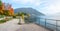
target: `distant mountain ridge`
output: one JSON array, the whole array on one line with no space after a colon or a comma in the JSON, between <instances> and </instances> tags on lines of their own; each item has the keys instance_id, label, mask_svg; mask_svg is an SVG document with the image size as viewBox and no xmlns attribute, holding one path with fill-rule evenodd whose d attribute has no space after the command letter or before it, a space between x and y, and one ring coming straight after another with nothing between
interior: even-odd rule
<instances>
[{"instance_id":1,"label":"distant mountain ridge","mask_svg":"<svg viewBox=\"0 0 60 31\"><path fill-rule=\"evenodd\" d=\"M35 9L31 8L18 8L14 10L14 13L21 12L28 13L32 15L38 15L36 16L45 15L43 13L39 12Z\"/></svg>"}]
</instances>

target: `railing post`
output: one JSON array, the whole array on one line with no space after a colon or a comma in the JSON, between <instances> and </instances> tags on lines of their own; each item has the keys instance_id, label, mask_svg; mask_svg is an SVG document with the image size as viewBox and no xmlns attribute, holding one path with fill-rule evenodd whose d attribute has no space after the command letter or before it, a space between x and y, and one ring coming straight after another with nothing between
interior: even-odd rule
<instances>
[{"instance_id":1,"label":"railing post","mask_svg":"<svg viewBox=\"0 0 60 31\"><path fill-rule=\"evenodd\" d=\"M45 20L45 29L46 27L46 18Z\"/></svg>"},{"instance_id":2,"label":"railing post","mask_svg":"<svg viewBox=\"0 0 60 31\"><path fill-rule=\"evenodd\" d=\"M41 17L39 20L39 24L40 26L40 21Z\"/></svg>"},{"instance_id":3,"label":"railing post","mask_svg":"<svg viewBox=\"0 0 60 31\"><path fill-rule=\"evenodd\" d=\"M56 31L57 31L57 21L59 20L56 20Z\"/></svg>"}]
</instances>

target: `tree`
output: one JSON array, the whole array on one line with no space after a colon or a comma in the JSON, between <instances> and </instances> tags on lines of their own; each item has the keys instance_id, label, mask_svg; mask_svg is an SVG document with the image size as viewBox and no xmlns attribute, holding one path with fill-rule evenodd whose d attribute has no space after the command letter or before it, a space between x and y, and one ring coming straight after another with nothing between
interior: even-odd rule
<instances>
[{"instance_id":1,"label":"tree","mask_svg":"<svg viewBox=\"0 0 60 31\"><path fill-rule=\"evenodd\" d=\"M7 16L9 16L9 10L4 10L4 14L6 18L4 19L7 20L8 20Z\"/></svg>"},{"instance_id":2,"label":"tree","mask_svg":"<svg viewBox=\"0 0 60 31\"><path fill-rule=\"evenodd\" d=\"M0 0L0 12L1 16L3 12L2 9L2 1Z\"/></svg>"},{"instance_id":3,"label":"tree","mask_svg":"<svg viewBox=\"0 0 60 31\"><path fill-rule=\"evenodd\" d=\"M4 10L4 14L5 16L9 16L9 10Z\"/></svg>"},{"instance_id":4,"label":"tree","mask_svg":"<svg viewBox=\"0 0 60 31\"><path fill-rule=\"evenodd\" d=\"M2 1L0 0L0 6L2 6Z\"/></svg>"},{"instance_id":5,"label":"tree","mask_svg":"<svg viewBox=\"0 0 60 31\"><path fill-rule=\"evenodd\" d=\"M18 24L21 24L22 21L24 21L24 13L22 12L18 12L17 16L20 16L19 20L20 19Z\"/></svg>"},{"instance_id":6,"label":"tree","mask_svg":"<svg viewBox=\"0 0 60 31\"><path fill-rule=\"evenodd\" d=\"M17 16L20 16L20 20L21 20L21 18L24 22L25 17L24 19L25 16L30 17L30 14L29 14L22 12L18 12ZM20 23L22 21L20 21L19 22L18 24L22 24Z\"/></svg>"},{"instance_id":7,"label":"tree","mask_svg":"<svg viewBox=\"0 0 60 31\"><path fill-rule=\"evenodd\" d=\"M11 7L9 11L11 16L14 15L14 9L12 8Z\"/></svg>"},{"instance_id":8,"label":"tree","mask_svg":"<svg viewBox=\"0 0 60 31\"><path fill-rule=\"evenodd\" d=\"M28 18L30 17L30 14L27 14Z\"/></svg>"}]
</instances>

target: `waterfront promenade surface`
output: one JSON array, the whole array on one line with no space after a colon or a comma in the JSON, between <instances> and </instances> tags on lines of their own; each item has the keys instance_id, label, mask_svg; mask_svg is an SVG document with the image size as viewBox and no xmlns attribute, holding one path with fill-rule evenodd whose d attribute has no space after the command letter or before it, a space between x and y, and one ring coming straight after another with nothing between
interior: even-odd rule
<instances>
[{"instance_id":1,"label":"waterfront promenade surface","mask_svg":"<svg viewBox=\"0 0 60 31\"><path fill-rule=\"evenodd\" d=\"M49 30L37 25L32 23L28 24L26 24L18 25L19 19L12 19L12 20L7 22L3 24L0 24L0 31L49 31Z\"/></svg>"},{"instance_id":2,"label":"waterfront promenade surface","mask_svg":"<svg viewBox=\"0 0 60 31\"><path fill-rule=\"evenodd\" d=\"M17 24L19 20L20 19L13 19L10 21L5 22L7 23L0 24L0 31L14 31L19 28L20 28L20 25Z\"/></svg>"},{"instance_id":3,"label":"waterfront promenade surface","mask_svg":"<svg viewBox=\"0 0 60 31\"><path fill-rule=\"evenodd\" d=\"M16 31L51 31L47 29L45 29L45 28L32 23L30 24L25 24L20 26L20 28Z\"/></svg>"}]
</instances>

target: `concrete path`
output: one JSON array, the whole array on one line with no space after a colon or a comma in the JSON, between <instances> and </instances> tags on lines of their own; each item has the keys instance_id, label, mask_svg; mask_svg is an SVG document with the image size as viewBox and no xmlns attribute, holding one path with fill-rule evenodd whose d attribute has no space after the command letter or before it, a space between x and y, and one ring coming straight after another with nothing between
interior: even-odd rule
<instances>
[{"instance_id":1,"label":"concrete path","mask_svg":"<svg viewBox=\"0 0 60 31\"><path fill-rule=\"evenodd\" d=\"M19 20L20 19L14 19L12 20L7 22L3 24L0 24L0 31L14 31L20 28L20 25L17 24Z\"/></svg>"},{"instance_id":2,"label":"concrete path","mask_svg":"<svg viewBox=\"0 0 60 31\"><path fill-rule=\"evenodd\" d=\"M12 20L7 22L3 24L0 24L0 31L50 31L42 27L35 24L26 24L18 25L19 19L14 19Z\"/></svg>"},{"instance_id":3,"label":"concrete path","mask_svg":"<svg viewBox=\"0 0 60 31\"><path fill-rule=\"evenodd\" d=\"M39 26L35 24L23 24L25 25L21 25L19 29L15 31L49 31L51 30L46 29L43 27Z\"/></svg>"}]
</instances>

